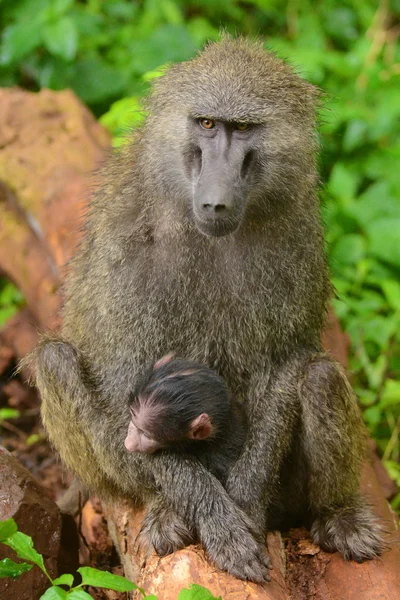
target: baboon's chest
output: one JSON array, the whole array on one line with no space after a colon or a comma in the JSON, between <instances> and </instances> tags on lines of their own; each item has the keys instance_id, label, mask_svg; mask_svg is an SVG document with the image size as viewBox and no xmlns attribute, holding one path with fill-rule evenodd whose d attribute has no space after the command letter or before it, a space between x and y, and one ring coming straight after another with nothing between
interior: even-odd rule
<instances>
[{"instance_id":1,"label":"baboon's chest","mask_svg":"<svg viewBox=\"0 0 400 600\"><path fill-rule=\"evenodd\" d=\"M153 316L153 327L147 334L154 339L159 336L159 345L193 359L204 361L215 367L227 361L231 362L237 360L241 363L253 360L253 354L267 350L270 332L268 309L268 295L259 277L257 283L247 272L236 272L234 277L229 277L228 269L217 271L210 264L207 268L194 268L182 271L163 278L162 286L153 295L151 303L142 306L144 313L150 310Z\"/></svg>"}]
</instances>

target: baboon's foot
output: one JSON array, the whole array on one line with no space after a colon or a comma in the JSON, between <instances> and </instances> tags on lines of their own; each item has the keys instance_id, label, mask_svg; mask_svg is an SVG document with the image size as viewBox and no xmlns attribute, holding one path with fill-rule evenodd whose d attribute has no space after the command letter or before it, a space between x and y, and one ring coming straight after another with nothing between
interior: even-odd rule
<instances>
[{"instance_id":1,"label":"baboon's foot","mask_svg":"<svg viewBox=\"0 0 400 600\"><path fill-rule=\"evenodd\" d=\"M154 550L160 556L165 556L185 547L194 542L194 536L188 529L182 520L178 515L168 508L155 505L149 508L144 520L142 526L139 536L139 542L140 546L148 551Z\"/></svg>"},{"instance_id":2,"label":"baboon's foot","mask_svg":"<svg viewBox=\"0 0 400 600\"><path fill-rule=\"evenodd\" d=\"M319 516L314 522L311 529L311 534L314 542L327 552L340 552L345 559L360 562L365 560L377 558L382 552L384 545L382 527L373 512L366 505L350 506L333 510L328 514Z\"/></svg>"}]
</instances>

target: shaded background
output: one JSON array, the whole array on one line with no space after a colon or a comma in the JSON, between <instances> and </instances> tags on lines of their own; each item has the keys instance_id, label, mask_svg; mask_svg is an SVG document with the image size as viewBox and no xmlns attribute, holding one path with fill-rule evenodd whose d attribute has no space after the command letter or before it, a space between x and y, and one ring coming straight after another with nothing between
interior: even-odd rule
<instances>
[{"instance_id":1,"label":"shaded background","mask_svg":"<svg viewBox=\"0 0 400 600\"><path fill-rule=\"evenodd\" d=\"M387 1L359 0L338 1L276 0L198 0L191 2L180 0L0 0L0 21L2 32L0 47L0 86L20 86L28 90L72 88L111 132L116 146L123 143L126 132L141 121L140 99L166 63L190 59L208 39L217 40L221 27L234 34L262 36L268 47L289 60L299 74L326 90L325 104L321 111L321 177L324 187L321 194L329 260L337 295L333 305L351 341L350 377L362 404L364 417L390 475L400 485L400 127L400 0ZM0 282L0 326L23 305L23 298L13 284L3 278ZM12 420L12 409L0 408L0 421ZM399 493L392 503L400 509Z\"/></svg>"}]
</instances>

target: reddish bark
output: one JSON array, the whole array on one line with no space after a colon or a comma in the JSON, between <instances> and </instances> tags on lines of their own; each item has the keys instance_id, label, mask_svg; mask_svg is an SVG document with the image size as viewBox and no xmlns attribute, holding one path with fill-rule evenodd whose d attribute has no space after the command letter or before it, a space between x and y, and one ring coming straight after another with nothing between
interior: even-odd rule
<instances>
[{"instance_id":1,"label":"reddish bark","mask_svg":"<svg viewBox=\"0 0 400 600\"><path fill-rule=\"evenodd\" d=\"M63 267L72 255L80 238L80 226L90 187L94 180L91 174L101 163L109 146L109 136L71 91L55 92L44 90L36 94L16 89L0 89L0 268L22 291L32 314L40 326L53 329L59 325L58 313L60 304L60 296L56 294L63 277Z\"/></svg>"}]
</instances>

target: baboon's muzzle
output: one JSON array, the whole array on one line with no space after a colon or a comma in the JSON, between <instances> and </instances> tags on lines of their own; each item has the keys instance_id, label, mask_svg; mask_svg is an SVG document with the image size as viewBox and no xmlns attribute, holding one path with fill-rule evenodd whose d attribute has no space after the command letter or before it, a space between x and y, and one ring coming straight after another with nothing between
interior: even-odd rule
<instances>
[{"instance_id":1,"label":"baboon's muzzle","mask_svg":"<svg viewBox=\"0 0 400 600\"><path fill-rule=\"evenodd\" d=\"M237 229L241 223L245 208L248 194L247 172L245 168L246 156L229 148L225 152L221 149L217 152L212 148L203 148L200 157L201 162L199 176L193 183L193 206L196 225L201 232L211 236L222 236L231 233Z\"/></svg>"}]
</instances>

